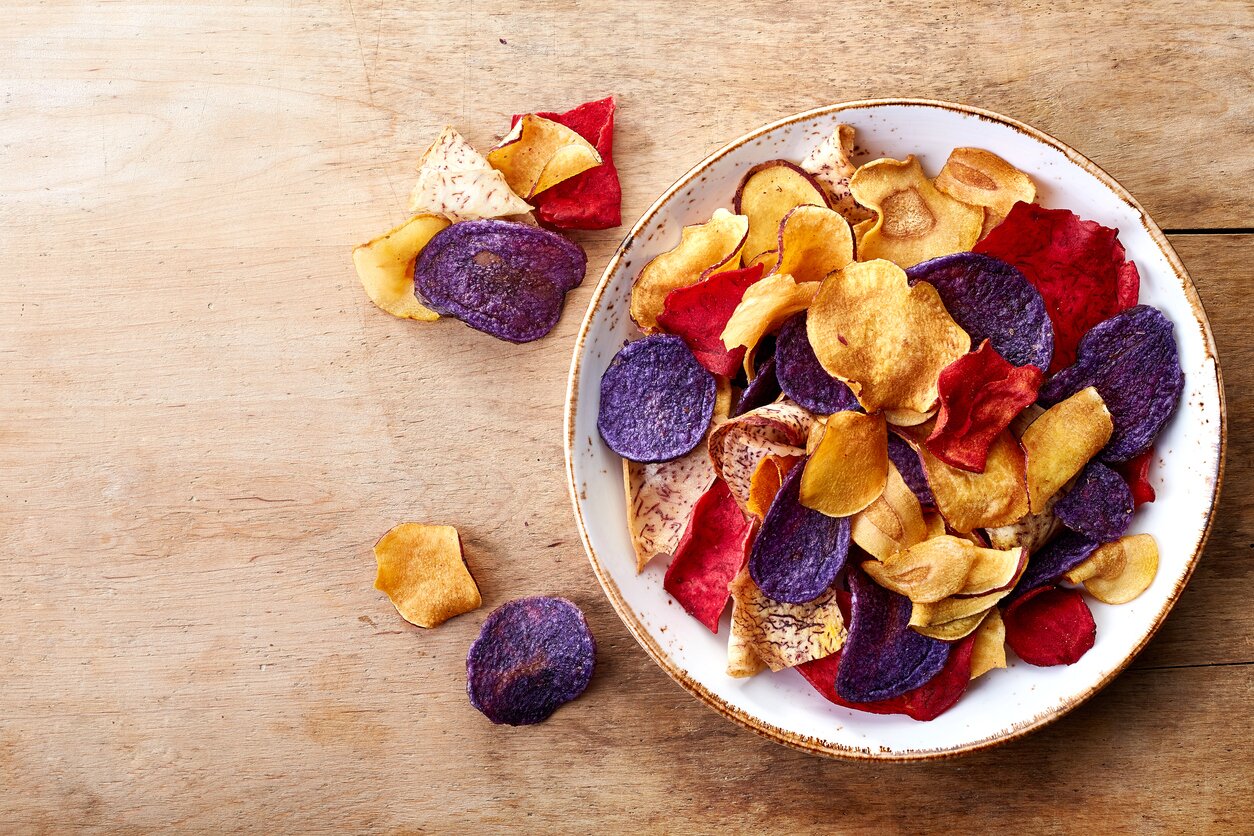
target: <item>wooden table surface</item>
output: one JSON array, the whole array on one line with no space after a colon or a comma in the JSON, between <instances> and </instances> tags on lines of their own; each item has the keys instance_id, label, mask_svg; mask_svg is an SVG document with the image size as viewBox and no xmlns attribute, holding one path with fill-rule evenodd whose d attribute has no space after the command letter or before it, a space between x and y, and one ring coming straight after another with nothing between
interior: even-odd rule
<instances>
[{"instance_id":1,"label":"wooden table surface","mask_svg":"<svg viewBox=\"0 0 1254 836\"><path fill-rule=\"evenodd\" d=\"M383 2L376 0L169 3L12 1L0 16L0 316L0 830L367 831L861 831L991 829L1187 832L1254 829L1254 583L1254 398L1252 182L1254 178L1254 8L1246 0L920 3L840 2ZM486 148L519 109L560 109L613 92L620 98L616 150L629 223L679 174L731 137L798 110L846 99L898 95L960 100L1023 119L1083 151L1131 190L1168 231L1211 315L1227 385L1230 449L1217 523L1197 573L1157 639L1115 684L1060 722L1014 745L953 761L911 765L841 763L812 758L744 732L692 699L646 658L602 596L579 543L563 478L560 416L572 339L596 278L624 231L583 234L590 271L549 338L521 347L496 341L449 320L429 326L392 319L370 306L350 268L349 247L401 221L415 157L446 121ZM536 728L494 728L466 702L464 653L489 609L518 595L565 594L584 608L602 649L589 693ZM406 625L373 586L373 540L402 519L456 524L483 590L485 608L428 632Z\"/></svg>"}]
</instances>

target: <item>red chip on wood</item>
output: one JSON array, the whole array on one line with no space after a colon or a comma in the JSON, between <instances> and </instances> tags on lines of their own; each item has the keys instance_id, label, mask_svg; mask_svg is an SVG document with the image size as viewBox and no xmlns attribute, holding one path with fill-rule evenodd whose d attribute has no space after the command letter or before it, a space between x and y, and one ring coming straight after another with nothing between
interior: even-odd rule
<instances>
[{"instance_id":1,"label":"red chip on wood","mask_svg":"<svg viewBox=\"0 0 1254 836\"><path fill-rule=\"evenodd\" d=\"M1055 586L1046 586L1032 591L1012 603L1003 614L1007 643L1023 661L1036 666L1070 665L1079 660L1095 643L1096 626L1090 610L1079 590Z\"/></svg>"}]
</instances>

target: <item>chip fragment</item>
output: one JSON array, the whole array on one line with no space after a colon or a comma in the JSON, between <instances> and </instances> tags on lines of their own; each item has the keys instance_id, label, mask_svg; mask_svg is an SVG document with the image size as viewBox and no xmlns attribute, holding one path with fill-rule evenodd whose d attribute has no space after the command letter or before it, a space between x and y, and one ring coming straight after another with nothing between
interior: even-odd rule
<instances>
[{"instance_id":1,"label":"chip fragment","mask_svg":"<svg viewBox=\"0 0 1254 836\"><path fill-rule=\"evenodd\" d=\"M1070 530L1065 530L1030 557L1026 570L1009 597L1016 600L1035 589L1052 584L1089 558L1098 547L1098 543Z\"/></svg>"},{"instance_id":2,"label":"chip fragment","mask_svg":"<svg viewBox=\"0 0 1254 836\"><path fill-rule=\"evenodd\" d=\"M776 340L775 369L780 389L794 402L816 414L825 415L858 408L858 400L846 384L828 373L818 361L810 344L806 328L806 314L802 311L790 318L782 327Z\"/></svg>"},{"instance_id":3,"label":"chip fragment","mask_svg":"<svg viewBox=\"0 0 1254 836\"><path fill-rule=\"evenodd\" d=\"M831 517L848 517L864 509L882 494L888 477L889 463L887 452L886 426L882 415L845 411L829 416L819 444L805 464L801 478L799 499L802 505Z\"/></svg>"},{"instance_id":4,"label":"chip fragment","mask_svg":"<svg viewBox=\"0 0 1254 836\"><path fill-rule=\"evenodd\" d=\"M359 278L371 301L381 309L399 318L434 322L440 315L420 303L414 293L414 267L417 257L435 235L450 224L446 218L434 215L417 215L401 225L353 250L353 263Z\"/></svg>"},{"instance_id":5,"label":"chip fragment","mask_svg":"<svg viewBox=\"0 0 1254 836\"><path fill-rule=\"evenodd\" d=\"M789 471L802 460L803 456L790 456L768 455L760 461L751 479L750 493L747 505L748 512L760 519L764 518Z\"/></svg>"},{"instance_id":6,"label":"chip fragment","mask_svg":"<svg viewBox=\"0 0 1254 836\"><path fill-rule=\"evenodd\" d=\"M723 481L717 479L698 501L664 578L663 588L691 615L713 632L717 634L719 619L730 597L729 585L744 564L747 543L754 525L739 509Z\"/></svg>"},{"instance_id":7,"label":"chip fragment","mask_svg":"<svg viewBox=\"0 0 1254 836\"><path fill-rule=\"evenodd\" d=\"M1135 599L1150 586L1157 574L1159 555L1155 539L1149 533L1126 536L1098 547L1089 558L1062 576L1072 583L1083 583L1087 591L1100 601L1109 604L1123 604Z\"/></svg>"},{"instance_id":8,"label":"chip fragment","mask_svg":"<svg viewBox=\"0 0 1254 836\"><path fill-rule=\"evenodd\" d=\"M973 680L993 669L1007 667L1005 651L1005 627L1000 611L996 606L989 609L979 626L974 632L970 677Z\"/></svg>"},{"instance_id":9,"label":"chip fragment","mask_svg":"<svg viewBox=\"0 0 1254 836\"><path fill-rule=\"evenodd\" d=\"M734 376L743 363L745 348L739 347L729 350L721 340L721 334L747 289L762 277L761 265L717 273L692 285L675 289L666 297L663 310L656 320L663 331L680 336L688 345L699 362L712 373L728 377Z\"/></svg>"},{"instance_id":10,"label":"chip fragment","mask_svg":"<svg viewBox=\"0 0 1254 836\"><path fill-rule=\"evenodd\" d=\"M852 162L855 130L851 125L841 124L822 142L813 148L801 164L801 168L813 175L825 187L831 207L841 214L850 224L874 218L873 213L857 203L853 196L849 182L857 167Z\"/></svg>"},{"instance_id":11,"label":"chip fragment","mask_svg":"<svg viewBox=\"0 0 1254 836\"><path fill-rule=\"evenodd\" d=\"M800 604L789 604L775 601L764 594L751 578L747 570L742 570L731 584L733 604L732 629L773 672L830 655L841 648L848 633L837 600L838 590L830 589L812 601Z\"/></svg>"},{"instance_id":12,"label":"chip fragment","mask_svg":"<svg viewBox=\"0 0 1254 836\"><path fill-rule=\"evenodd\" d=\"M796 456L804 454L807 438L814 420L810 413L787 401L765 405L724 422L711 433L708 445L709 454L716 473L726 482L738 505L747 512L753 475L762 459L769 455Z\"/></svg>"},{"instance_id":13,"label":"chip fragment","mask_svg":"<svg viewBox=\"0 0 1254 836\"><path fill-rule=\"evenodd\" d=\"M435 627L452 617L478 608L481 604L480 592L466 565L457 530L451 526L403 523L390 529L373 547L378 567L375 588L386 593L401 616L407 621L420 627Z\"/></svg>"},{"instance_id":14,"label":"chip fragment","mask_svg":"<svg viewBox=\"0 0 1254 836\"><path fill-rule=\"evenodd\" d=\"M1100 462L1092 461L1087 464L1073 487L1055 505L1054 512L1060 521L1070 529L1100 543L1104 543L1119 539L1129 527L1134 510L1134 503L1131 491L1121 476Z\"/></svg>"},{"instance_id":15,"label":"chip fragment","mask_svg":"<svg viewBox=\"0 0 1254 836\"><path fill-rule=\"evenodd\" d=\"M627 501L627 515L639 572L655 557L674 553L697 501L710 485L715 475L706 450L699 444L685 456L665 462L643 463L623 459Z\"/></svg>"},{"instance_id":16,"label":"chip fragment","mask_svg":"<svg viewBox=\"0 0 1254 836\"><path fill-rule=\"evenodd\" d=\"M1040 512L1051 497L1070 480L1105 446L1113 431L1112 417L1096 388L1088 387L1049 408L1024 431L1021 441L1027 460L1026 479L1032 513Z\"/></svg>"},{"instance_id":17,"label":"chip fragment","mask_svg":"<svg viewBox=\"0 0 1254 836\"><path fill-rule=\"evenodd\" d=\"M928 538L929 534L920 504L915 494L903 479L897 468L890 461L884 490L878 498L851 518L851 537L857 545L875 557L883 560Z\"/></svg>"},{"instance_id":18,"label":"chip fragment","mask_svg":"<svg viewBox=\"0 0 1254 836\"><path fill-rule=\"evenodd\" d=\"M789 472L768 511L751 549L748 567L752 579L767 597L782 603L801 604L813 601L827 591L845 564L850 544L850 524L848 519L831 517L805 507L800 501L799 494L804 465L797 465Z\"/></svg>"},{"instance_id":19,"label":"chip fragment","mask_svg":"<svg viewBox=\"0 0 1254 836\"><path fill-rule=\"evenodd\" d=\"M1154 502L1156 498L1155 490L1149 479L1149 471L1153 458L1153 447L1144 452L1118 465L1118 470L1129 486L1136 506Z\"/></svg>"},{"instance_id":20,"label":"chip fragment","mask_svg":"<svg viewBox=\"0 0 1254 836\"><path fill-rule=\"evenodd\" d=\"M532 114L525 114L517 121L511 131L486 156L489 164L503 174L511 189L523 198L530 198L564 181L601 164L602 160L595 147L577 132L558 122Z\"/></svg>"},{"instance_id":21,"label":"chip fragment","mask_svg":"<svg viewBox=\"0 0 1254 836\"><path fill-rule=\"evenodd\" d=\"M1007 643L1023 661L1036 666L1070 665L1079 660L1095 644L1096 626L1090 610L1079 591L1062 587L1047 586L1035 589L1012 603L1003 614Z\"/></svg>"},{"instance_id":22,"label":"chip fragment","mask_svg":"<svg viewBox=\"0 0 1254 836\"><path fill-rule=\"evenodd\" d=\"M936 506L935 498L928 484L921 460L913 448L895 432L889 432L887 439L887 451L890 459L904 481L916 496L923 510L934 510Z\"/></svg>"},{"instance_id":23,"label":"chip fragment","mask_svg":"<svg viewBox=\"0 0 1254 836\"><path fill-rule=\"evenodd\" d=\"M778 241L772 272L792 275L798 283L820 281L833 271L841 268L854 260L854 243L849 224L838 212L823 206L805 204L794 208L785 215L779 224Z\"/></svg>"},{"instance_id":24,"label":"chip fragment","mask_svg":"<svg viewBox=\"0 0 1254 836\"><path fill-rule=\"evenodd\" d=\"M409 211L413 214L429 214L440 215L453 222L529 214L532 207L512 190L504 177L452 127L447 126L419 159L417 179L409 198Z\"/></svg>"},{"instance_id":25,"label":"chip fragment","mask_svg":"<svg viewBox=\"0 0 1254 836\"><path fill-rule=\"evenodd\" d=\"M771 249L777 249L781 223L787 214L798 206L809 205L827 207L826 193L815 178L794 164L784 160L772 160L754 166L746 172L739 185L733 200L733 211L748 218L749 228L744 250L746 258L754 259Z\"/></svg>"},{"instance_id":26,"label":"chip fragment","mask_svg":"<svg viewBox=\"0 0 1254 836\"><path fill-rule=\"evenodd\" d=\"M775 402L782 395L775 369L775 359L771 357L758 367L757 373L741 393L732 412L734 418Z\"/></svg>"},{"instance_id":27,"label":"chip fragment","mask_svg":"<svg viewBox=\"0 0 1254 836\"><path fill-rule=\"evenodd\" d=\"M1000 157L986 150L962 146L953 150L934 182L937 189L966 204L983 207L984 215L981 238L1003 221L1016 202L1032 203L1036 196L1036 186L1029 177Z\"/></svg>"}]
</instances>

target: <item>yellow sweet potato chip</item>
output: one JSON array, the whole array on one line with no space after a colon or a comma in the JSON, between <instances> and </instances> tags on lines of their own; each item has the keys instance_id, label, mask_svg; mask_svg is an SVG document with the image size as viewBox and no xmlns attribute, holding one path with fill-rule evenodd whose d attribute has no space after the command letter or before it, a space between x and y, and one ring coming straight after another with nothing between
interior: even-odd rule
<instances>
[{"instance_id":1,"label":"yellow sweet potato chip","mask_svg":"<svg viewBox=\"0 0 1254 836\"><path fill-rule=\"evenodd\" d=\"M963 147L954 149L933 183L938 190L966 204L983 208L984 213L981 238L1003 221L1016 202L1033 203L1036 195L1036 186L1029 177L1000 157L983 149Z\"/></svg>"},{"instance_id":2,"label":"yellow sweet potato chip","mask_svg":"<svg viewBox=\"0 0 1254 836\"><path fill-rule=\"evenodd\" d=\"M993 607L966 617L935 625L927 626L915 626L911 628L922 635L944 641L956 641L966 637L977 630L987 617L990 611L997 609Z\"/></svg>"},{"instance_id":3,"label":"yellow sweet potato chip","mask_svg":"<svg viewBox=\"0 0 1254 836\"><path fill-rule=\"evenodd\" d=\"M454 222L466 220L518 216L530 220L531 206L512 191L504 176L498 171L452 127L446 127L419 160L417 180L410 195L409 211L414 214L430 214L441 215Z\"/></svg>"},{"instance_id":4,"label":"yellow sweet potato chip","mask_svg":"<svg viewBox=\"0 0 1254 836\"><path fill-rule=\"evenodd\" d=\"M831 206L852 224L872 217L871 212L856 202L850 189L849 181L856 169L852 161L855 131L852 126L841 124L821 143L813 149L801 163L801 168L813 175L823 186L827 192Z\"/></svg>"},{"instance_id":5,"label":"yellow sweet potato chip","mask_svg":"<svg viewBox=\"0 0 1254 836\"><path fill-rule=\"evenodd\" d=\"M434 235L449 225L448 219L433 215L419 215L379 237L353 249L353 262L359 278L369 297L376 306L396 317L424 321L433 321L439 318L438 314L421 304L415 296L413 272L417 256Z\"/></svg>"},{"instance_id":6,"label":"yellow sweet potato chip","mask_svg":"<svg viewBox=\"0 0 1254 836\"><path fill-rule=\"evenodd\" d=\"M378 568L374 587L386 593L401 616L407 621L421 627L435 627L452 617L478 608L482 604L479 590L465 563L457 530L450 526L403 523L391 529L373 546Z\"/></svg>"},{"instance_id":7,"label":"yellow sweet potato chip","mask_svg":"<svg viewBox=\"0 0 1254 836\"><path fill-rule=\"evenodd\" d=\"M932 426L930 422L903 431L903 435L920 456L940 513L954 530L964 534L979 528L991 528L1010 525L1024 517L1030 511L1026 485L1024 452L1010 433L1003 431L990 446L984 473L973 473L952 467L931 454L922 442L930 432Z\"/></svg>"},{"instance_id":8,"label":"yellow sweet potato chip","mask_svg":"<svg viewBox=\"0 0 1254 836\"><path fill-rule=\"evenodd\" d=\"M1027 460L1027 485L1032 513L1043 511L1049 499L1081 470L1090 459L1105 446L1113 431L1112 417L1095 387L1088 387L1048 409L1024 431L1021 441Z\"/></svg>"},{"instance_id":9,"label":"yellow sweet potato chip","mask_svg":"<svg viewBox=\"0 0 1254 836\"><path fill-rule=\"evenodd\" d=\"M751 478L750 490L747 506L749 513L761 519L765 517L766 513L779 490L786 475L793 466L801 460L801 456L789 456L769 455L760 461Z\"/></svg>"},{"instance_id":10,"label":"yellow sweet potato chip","mask_svg":"<svg viewBox=\"0 0 1254 836\"><path fill-rule=\"evenodd\" d=\"M679 243L675 248L659 255L647 263L633 284L630 307L631 317L646 334L658 329L657 317L663 310L666 297L673 290L694 284L705 275L724 269L734 269L738 263L748 229L748 219L719 208L707 223L683 227Z\"/></svg>"},{"instance_id":11,"label":"yellow sweet potato chip","mask_svg":"<svg viewBox=\"0 0 1254 836\"><path fill-rule=\"evenodd\" d=\"M854 514L851 520L851 535L854 542L874 557L883 560L928 538L929 533L919 501L914 493L904 481L894 465L889 460L887 478L882 495L861 511ZM944 534L943 521L939 533Z\"/></svg>"},{"instance_id":12,"label":"yellow sweet potato chip","mask_svg":"<svg viewBox=\"0 0 1254 836\"><path fill-rule=\"evenodd\" d=\"M833 271L843 267L853 261L853 239L848 222L838 213L825 207L813 205L804 205L793 208L780 223L776 264L767 266L771 272L791 275L797 283L820 281Z\"/></svg>"},{"instance_id":13,"label":"yellow sweet potato chip","mask_svg":"<svg viewBox=\"0 0 1254 836\"><path fill-rule=\"evenodd\" d=\"M871 217L853 224L852 227L855 243L855 251L857 256L857 260L867 260L863 255L863 242L867 232L874 228L877 222L878 216L872 213Z\"/></svg>"},{"instance_id":14,"label":"yellow sweet potato chip","mask_svg":"<svg viewBox=\"0 0 1254 836\"><path fill-rule=\"evenodd\" d=\"M806 205L828 206L826 196L821 186L812 176L792 163L784 160L772 160L752 167L744 176L734 197L733 207L736 212L747 217L749 222L748 236L745 245L745 255L753 259L771 249L776 249L781 222L787 214L797 206Z\"/></svg>"},{"instance_id":15,"label":"yellow sweet potato chip","mask_svg":"<svg viewBox=\"0 0 1254 836\"><path fill-rule=\"evenodd\" d=\"M559 123L531 114L523 116L501 142L487 154L487 160L492 167L502 172L511 189L520 196L530 198L569 178L601 164L602 159L596 148L574 130Z\"/></svg>"},{"instance_id":16,"label":"yellow sweet potato chip","mask_svg":"<svg viewBox=\"0 0 1254 836\"><path fill-rule=\"evenodd\" d=\"M832 517L848 517L864 509L883 493L889 472L886 427L882 415L843 411L828 417L823 435L817 447L804 466L800 486L800 501L802 505Z\"/></svg>"},{"instance_id":17,"label":"yellow sweet potato chip","mask_svg":"<svg viewBox=\"0 0 1254 836\"><path fill-rule=\"evenodd\" d=\"M915 157L911 155L904 161L881 159L866 163L855 172L850 182L854 197L861 204L877 212L877 222L867 230L859 242L858 254L859 260L886 259L904 268L938 256L970 250L978 240L983 226L983 209L961 202L939 191L928 181Z\"/></svg>"},{"instance_id":18,"label":"yellow sweet potato chip","mask_svg":"<svg viewBox=\"0 0 1254 836\"><path fill-rule=\"evenodd\" d=\"M1157 544L1151 534L1128 535L1116 541L1102 545L1086 561L1066 575L1068 580L1082 580L1087 591L1098 600L1108 604L1122 604L1134 600L1150 586L1157 574L1159 559Z\"/></svg>"},{"instance_id":19,"label":"yellow sweet potato chip","mask_svg":"<svg viewBox=\"0 0 1254 836\"><path fill-rule=\"evenodd\" d=\"M912 604L912 611L910 625L917 627L929 627L971 617L994 606L1011 591L1022 576L1027 567L1027 560L1020 560L1016 573L1004 587L984 594L967 597L952 596L936 602Z\"/></svg>"},{"instance_id":20,"label":"yellow sweet potato chip","mask_svg":"<svg viewBox=\"0 0 1254 836\"><path fill-rule=\"evenodd\" d=\"M851 263L823 281L807 315L808 337L820 363L828 373L846 382L867 411L907 409L924 414L932 409L938 398L937 380L942 369L970 351L969 335L951 318L934 287L923 281L911 288L903 270L887 260Z\"/></svg>"},{"instance_id":21,"label":"yellow sweet potato chip","mask_svg":"<svg viewBox=\"0 0 1254 836\"><path fill-rule=\"evenodd\" d=\"M989 609L977 629L972 651L970 679L974 679L993 669L1007 667L1005 651L1005 628L998 608L994 607Z\"/></svg>"},{"instance_id":22,"label":"yellow sweet potato chip","mask_svg":"<svg viewBox=\"0 0 1254 836\"><path fill-rule=\"evenodd\" d=\"M868 561L861 564L865 572L881 586L906 596L916 603L934 603L961 591L972 568L976 547L965 540L948 535L930 539L898 552L881 561Z\"/></svg>"},{"instance_id":23,"label":"yellow sweet potato chip","mask_svg":"<svg viewBox=\"0 0 1254 836\"><path fill-rule=\"evenodd\" d=\"M733 601L732 634L740 636L744 644L774 672L827 656L841 649L847 636L847 629L838 605L836 589L829 590L811 602L800 604L786 604L769 599L755 584L746 569L742 569L730 586Z\"/></svg>"},{"instance_id":24,"label":"yellow sweet potato chip","mask_svg":"<svg viewBox=\"0 0 1254 836\"><path fill-rule=\"evenodd\" d=\"M729 351L743 345L747 349L746 357L753 353L761 337L765 334L776 330L792 315L806 309L810 305L819 286L813 282L797 284L791 275L773 274L762 279L749 286L724 328L720 338Z\"/></svg>"}]
</instances>

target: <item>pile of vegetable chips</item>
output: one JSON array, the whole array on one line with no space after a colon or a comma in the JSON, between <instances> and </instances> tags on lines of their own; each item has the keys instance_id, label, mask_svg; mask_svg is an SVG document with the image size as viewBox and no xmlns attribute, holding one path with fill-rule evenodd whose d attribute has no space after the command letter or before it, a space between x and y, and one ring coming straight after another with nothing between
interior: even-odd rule
<instances>
[{"instance_id":1,"label":"pile of vegetable chips","mask_svg":"<svg viewBox=\"0 0 1254 836\"><path fill-rule=\"evenodd\" d=\"M841 125L802 161L769 160L747 170L727 209L682 230L674 247L645 265L633 285L630 313L644 335L614 357L601 380L598 426L606 445L623 457L629 522L639 572L657 557L670 558L663 587L684 609L713 632L728 631L728 674L741 677L796 668L821 695L842 706L930 721L957 702L972 679L1007 664L1006 646L1031 665L1072 664L1097 641L1091 600L1115 605L1136 599L1155 579L1159 553L1150 535L1128 533L1137 503L1154 499L1147 476L1153 445L1177 406L1184 385L1172 324L1158 309L1138 304L1139 276L1113 229L1037 203L1032 178L987 150L958 147L932 180L916 158L852 163L853 128Z\"/></svg>"}]
</instances>

